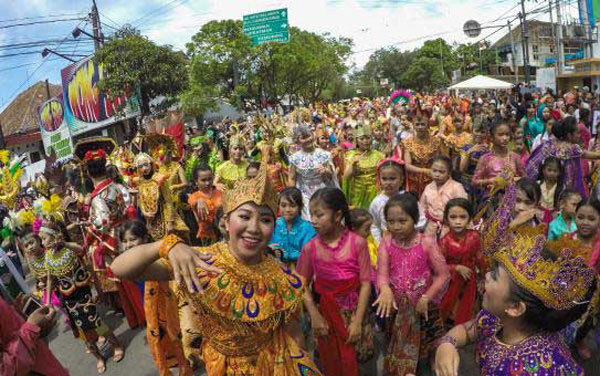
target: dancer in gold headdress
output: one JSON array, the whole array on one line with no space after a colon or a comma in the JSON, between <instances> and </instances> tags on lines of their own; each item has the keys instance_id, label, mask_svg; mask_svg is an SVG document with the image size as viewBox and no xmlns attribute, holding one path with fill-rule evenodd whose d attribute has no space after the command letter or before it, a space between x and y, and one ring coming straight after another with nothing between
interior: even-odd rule
<instances>
[{"instance_id":1,"label":"dancer in gold headdress","mask_svg":"<svg viewBox=\"0 0 600 376\"><path fill-rule=\"evenodd\" d=\"M174 236L168 236L162 241L133 248L119 257L113 264L113 270L122 277L132 278L140 276L147 279L169 279L174 277L179 283L178 295L180 300L184 349L191 356L202 356L209 376L319 375L316 366L301 348L304 342L299 323L299 315L305 286L301 276L266 254L267 245L274 228L277 197L267 179L266 169L262 166L257 177L239 182L235 188L226 192L224 206L229 239L227 243L219 243L207 248L191 249ZM206 263L205 252L212 254L212 266ZM197 339L203 335L201 345Z\"/></svg>"}]
</instances>

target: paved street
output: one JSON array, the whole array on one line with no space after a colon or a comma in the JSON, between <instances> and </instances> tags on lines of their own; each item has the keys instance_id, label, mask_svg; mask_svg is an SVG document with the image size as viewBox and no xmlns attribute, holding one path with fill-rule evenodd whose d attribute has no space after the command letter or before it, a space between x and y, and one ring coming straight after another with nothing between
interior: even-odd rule
<instances>
[{"instance_id":1,"label":"paved street","mask_svg":"<svg viewBox=\"0 0 600 376\"><path fill-rule=\"evenodd\" d=\"M112 376L122 375L141 376L158 375L145 340L145 329L129 330L124 319L114 316L107 316L106 321L111 328L115 328L115 333L126 347L126 356L120 363L114 363L110 359L107 363L107 372L103 375ZM59 325L50 336L50 347L55 355L70 371L72 376L91 376L96 374L96 362L94 357L85 353L84 343L75 339L61 317ZM461 361L460 376L478 376L479 372L475 364L474 353L474 346L461 350ZM600 375L600 352L594 351L594 358L584 363L585 374L589 376ZM361 368L369 376L374 373L373 366ZM206 375L200 369L194 376ZM383 363L379 358L379 367ZM588 343L593 346L593 340Z\"/></svg>"}]
</instances>

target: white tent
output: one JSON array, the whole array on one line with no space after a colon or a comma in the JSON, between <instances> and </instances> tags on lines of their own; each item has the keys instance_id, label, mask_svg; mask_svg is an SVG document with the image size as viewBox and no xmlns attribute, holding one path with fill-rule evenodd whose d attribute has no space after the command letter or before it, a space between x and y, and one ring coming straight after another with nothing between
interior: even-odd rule
<instances>
[{"instance_id":1,"label":"white tent","mask_svg":"<svg viewBox=\"0 0 600 376\"><path fill-rule=\"evenodd\" d=\"M513 84L503 81L482 75L478 75L471 78L456 84L449 87L449 90L459 90L463 89L470 90L486 90L505 89L509 89L513 87Z\"/></svg>"}]
</instances>

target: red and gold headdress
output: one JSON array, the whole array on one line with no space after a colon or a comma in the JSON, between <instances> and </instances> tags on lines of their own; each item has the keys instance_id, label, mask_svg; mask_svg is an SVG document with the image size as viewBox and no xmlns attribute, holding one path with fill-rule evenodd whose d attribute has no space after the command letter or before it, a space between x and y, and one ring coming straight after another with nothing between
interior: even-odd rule
<instances>
[{"instance_id":1,"label":"red and gold headdress","mask_svg":"<svg viewBox=\"0 0 600 376\"><path fill-rule=\"evenodd\" d=\"M547 307L557 310L567 310L578 304L583 304L586 297L595 279L595 271L587 265L582 257L576 256L576 252L570 249L563 249L556 260L544 257L543 252L546 240L544 236L528 236L517 233L512 240L492 256L507 270L515 283L530 292L542 301Z\"/></svg>"},{"instance_id":2,"label":"red and gold headdress","mask_svg":"<svg viewBox=\"0 0 600 376\"><path fill-rule=\"evenodd\" d=\"M273 186L269 181L267 171L267 167L265 163L261 163L258 175L254 178L250 179L246 179L236 182L235 188L231 189L225 191L225 195L223 207L225 213L229 213L247 202L252 202L260 206L265 205L269 207L275 215L278 211L278 195Z\"/></svg>"}]
</instances>

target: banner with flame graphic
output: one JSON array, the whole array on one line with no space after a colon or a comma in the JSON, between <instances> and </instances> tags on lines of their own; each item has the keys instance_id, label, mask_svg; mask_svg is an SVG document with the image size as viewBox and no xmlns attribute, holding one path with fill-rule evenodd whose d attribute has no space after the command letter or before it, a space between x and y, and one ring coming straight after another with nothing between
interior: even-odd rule
<instances>
[{"instance_id":1,"label":"banner with flame graphic","mask_svg":"<svg viewBox=\"0 0 600 376\"><path fill-rule=\"evenodd\" d=\"M73 147L70 128L65 119L63 101L63 96L60 95L41 104L36 110L43 143L46 155L50 155L52 150L54 150L59 161L67 160L73 158Z\"/></svg>"},{"instance_id":2,"label":"banner with flame graphic","mask_svg":"<svg viewBox=\"0 0 600 376\"><path fill-rule=\"evenodd\" d=\"M65 119L69 125L71 133L73 136L112 124L123 119L138 116L140 112L139 100L136 95L114 97L100 90L97 85L103 75L102 65L97 64L91 56L69 66L61 71L63 91Z\"/></svg>"}]
</instances>

